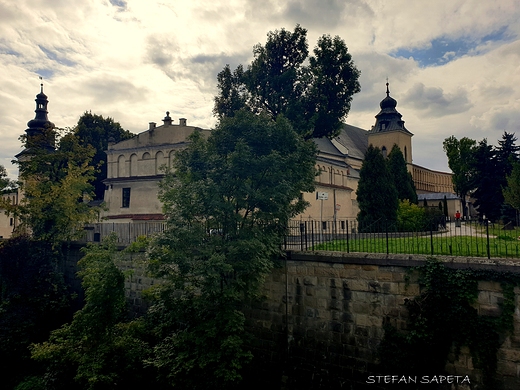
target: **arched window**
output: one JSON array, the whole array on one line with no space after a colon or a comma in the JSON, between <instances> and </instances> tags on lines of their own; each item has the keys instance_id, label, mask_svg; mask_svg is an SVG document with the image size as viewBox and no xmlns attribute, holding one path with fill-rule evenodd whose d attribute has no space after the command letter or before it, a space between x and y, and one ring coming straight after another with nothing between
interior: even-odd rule
<instances>
[{"instance_id":1,"label":"arched window","mask_svg":"<svg viewBox=\"0 0 520 390\"><path fill-rule=\"evenodd\" d=\"M163 152L160 151L156 153L155 160L155 174L157 174L161 173L161 166L164 165L164 156Z\"/></svg>"},{"instance_id":2,"label":"arched window","mask_svg":"<svg viewBox=\"0 0 520 390\"><path fill-rule=\"evenodd\" d=\"M138 158L136 154L132 154L130 157L130 163L129 176L137 176L138 174L138 162L137 164Z\"/></svg>"},{"instance_id":3,"label":"arched window","mask_svg":"<svg viewBox=\"0 0 520 390\"><path fill-rule=\"evenodd\" d=\"M168 165L171 168L173 164L175 156L175 150L173 150L169 152Z\"/></svg>"},{"instance_id":4,"label":"arched window","mask_svg":"<svg viewBox=\"0 0 520 390\"><path fill-rule=\"evenodd\" d=\"M119 177L124 177L126 173L125 166L125 159L124 155L120 155L118 158L117 168L117 172L116 176Z\"/></svg>"}]
</instances>

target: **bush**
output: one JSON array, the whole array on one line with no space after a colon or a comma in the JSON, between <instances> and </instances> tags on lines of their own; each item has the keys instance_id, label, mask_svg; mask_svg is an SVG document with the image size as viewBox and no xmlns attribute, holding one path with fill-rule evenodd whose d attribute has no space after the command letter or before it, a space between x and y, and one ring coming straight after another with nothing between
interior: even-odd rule
<instances>
[{"instance_id":1,"label":"bush","mask_svg":"<svg viewBox=\"0 0 520 390\"><path fill-rule=\"evenodd\" d=\"M424 230L424 226L426 217L426 209L410 202L409 200L404 200L399 202L397 214L397 225L399 231L420 231Z\"/></svg>"}]
</instances>

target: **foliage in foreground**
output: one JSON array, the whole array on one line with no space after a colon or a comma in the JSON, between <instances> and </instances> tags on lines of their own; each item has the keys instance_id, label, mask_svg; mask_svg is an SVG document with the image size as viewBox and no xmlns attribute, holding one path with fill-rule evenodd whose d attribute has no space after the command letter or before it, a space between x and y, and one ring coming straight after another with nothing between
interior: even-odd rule
<instances>
[{"instance_id":1,"label":"foliage in foreground","mask_svg":"<svg viewBox=\"0 0 520 390\"><path fill-rule=\"evenodd\" d=\"M30 353L27 347L32 343L41 342L48 338L49 332L62 324L69 318L70 296L63 279L63 275L57 271L57 265L60 260L47 243L37 242L25 236L10 239L0 244L0 362L0 374L2 378L2 385L9 389L13 387L23 376L35 370L36 366L30 359Z\"/></svg>"},{"instance_id":2,"label":"foliage in foreground","mask_svg":"<svg viewBox=\"0 0 520 390\"><path fill-rule=\"evenodd\" d=\"M469 347L475 367L482 369L485 388L491 390L496 388L495 377L497 365L497 352L501 344L501 337L513 329L513 316L515 308L515 300L514 287L520 285L520 278L510 273L486 270L460 270L448 269L440 262L434 259L429 259L424 266L417 268L422 294L404 302L409 314L406 333L399 331L390 323L385 324L385 335L379 348L382 369L386 373L394 374L398 373L414 375L437 375L443 372L448 361L448 355L452 352L458 357L461 347L465 346ZM504 301L501 305L501 314L497 317L479 315L474 305L478 296L478 280L495 281L500 283L504 293Z\"/></svg>"},{"instance_id":3,"label":"foliage in foreground","mask_svg":"<svg viewBox=\"0 0 520 390\"><path fill-rule=\"evenodd\" d=\"M97 209L89 206L87 202L91 199L93 187L90 183L94 177L94 168L90 164L94 151L91 146L82 146L76 136L69 132L59 139L56 151L45 148L33 147L37 140L26 137L22 137L26 149L29 155L15 162L19 165L21 184L21 189L24 195L18 206L8 205L7 210L19 218L21 222L21 228L30 231L33 237L38 240L50 242L56 245L75 237L83 231L84 224L90 222L97 217Z\"/></svg>"},{"instance_id":4,"label":"foliage in foreground","mask_svg":"<svg viewBox=\"0 0 520 390\"><path fill-rule=\"evenodd\" d=\"M300 198L300 193L313 190L315 171L315 148L313 143L304 141L292 128L288 121L281 117L274 122L267 116L241 111L232 118L222 119L207 141L195 132L188 148L178 153L174 166L175 175L168 173L162 185L162 199L168 219L168 229L151 244L149 269L155 277L164 277L168 282L159 286L154 292L155 303L150 310L150 321L159 340L151 362L159 371L162 379L171 385L183 388L206 389L231 388L239 383L243 367L249 363L252 356L248 349L248 336L244 329L245 319L242 310L244 304L257 297L263 279L273 266L273 261L280 256L285 224L289 219L303 210L305 204Z\"/></svg>"},{"instance_id":5,"label":"foliage in foreground","mask_svg":"<svg viewBox=\"0 0 520 390\"><path fill-rule=\"evenodd\" d=\"M143 362L149 352L146 344L139 337L142 326L140 321L125 322L126 310L126 302L124 292L124 276L114 263L116 251L115 236L111 236L100 245L91 245L84 249L85 256L77 263L81 269L77 275L81 278L85 296L85 303L83 308L75 313L72 322L52 332L48 341L32 345L32 358L42 364L43 372L41 376L28 378L26 382L42 384L45 389L66 389L77 388L93 390L98 389L111 389L115 386L132 387L141 383L145 372Z\"/></svg>"}]
</instances>

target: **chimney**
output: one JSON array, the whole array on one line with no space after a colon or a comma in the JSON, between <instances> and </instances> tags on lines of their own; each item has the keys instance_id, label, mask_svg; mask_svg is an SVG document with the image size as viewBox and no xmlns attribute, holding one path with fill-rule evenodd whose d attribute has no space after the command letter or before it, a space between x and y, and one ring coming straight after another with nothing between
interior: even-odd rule
<instances>
[{"instance_id":1,"label":"chimney","mask_svg":"<svg viewBox=\"0 0 520 390\"><path fill-rule=\"evenodd\" d=\"M149 122L149 130L152 130L156 128L156 123L154 122Z\"/></svg>"},{"instance_id":2,"label":"chimney","mask_svg":"<svg viewBox=\"0 0 520 390\"><path fill-rule=\"evenodd\" d=\"M179 125L181 126L185 126L183 127L187 126L187 119L185 118L180 118L179 121Z\"/></svg>"}]
</instances>

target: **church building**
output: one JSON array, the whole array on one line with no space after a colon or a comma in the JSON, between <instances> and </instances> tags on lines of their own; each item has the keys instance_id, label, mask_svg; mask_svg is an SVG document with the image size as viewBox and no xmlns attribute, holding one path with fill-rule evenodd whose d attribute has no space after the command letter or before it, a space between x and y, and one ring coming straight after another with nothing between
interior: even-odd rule
<instances>
[{"instance_id":1,"label":"church building","mask_svg":"<svg viewBox=\"0 0 520 390\"><path fill-rule=\"evenodd\" d=\"M419 197L430 206L436 206L446 196L449 202L449 212L453 213L460 208L460 201L454 193L451 173L434 171L414 164L412 156L412 134L406 127L401 115L396 109L397 101L391 97L387 82L386 96L380 103L380 111L375 117L375 123L369 131L345 123L338 136L331 139L326 138L314 139L319 151L316 164L320 174L316 177L316 192L301 194L311 205L296 219L301 220L310 219L324 222L356 219L359 210L356 197L359 175L365 152L370 144L379 148L385 157L395 144L401 149L409 171L412 175ZM161 125L150 122L147 130L119 143L109 142L107 153L107 174L104 198L106 210L101 216L105 222L164 221L161 203L158 198L160 180L164 177L164 168L171 166L175 152L187 146L187 137L196 130L208 137L211 130L187 125L187 119L181 118L176 124L167 111ZM32 147L41 147L54 150L54 124L48 120L48 100L41 85L41 92L36 97L36 117L28 122L27 137L32 140L29 147L14 157L20 160L30 157ZM16 225L16 220L3 214L0 220L0 236L9 237ZM18 201L21 194L4 194Z\"/></svg>"}]
</instances>

